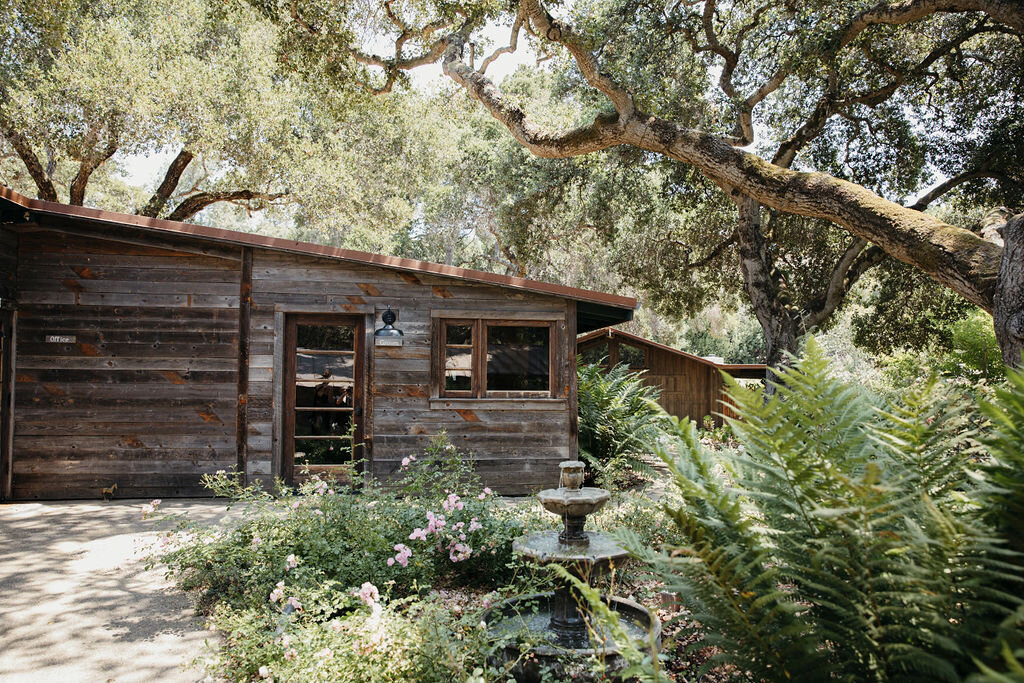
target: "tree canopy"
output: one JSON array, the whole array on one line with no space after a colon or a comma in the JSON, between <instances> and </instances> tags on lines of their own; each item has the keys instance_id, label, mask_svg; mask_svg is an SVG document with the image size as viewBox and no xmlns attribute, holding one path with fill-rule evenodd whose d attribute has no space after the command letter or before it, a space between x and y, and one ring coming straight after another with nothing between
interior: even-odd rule
<instances>
[{"instance_id":1,"label":"tree canopy","mask_svg":"<svg viewBox=\"0 0 1024 683\"><path fill-rule=\"evenodd\" d=\"M943 192L970 185L995 197L1019 197L1020 158L1004 142L1012 138L1022 80L1021 37L1024 15L1019 3L996 0L913 0L889 3L762 2L649 4L644 2L583 2L564 7L523 0L509 7L486 2L450 4L429 2L352 5L307 0L293 3L258 2L258 8L288 31L287 45L308 78L383 92L391 90L410 68L440 61L447 75L480 103L529 151L538 157L569 158L623 146L694 167L735 205L736 247L747 293L770 339L785 347L801 323L828 316L850 285L884 253L912 265L989 312L1009 304L1017 322L1003 328L1003 340L1020 339L1020 297L1010 303L996 295L1002 246L920 210L924 206L904 206L937 172L948 178ZM481 26L496 20L512 24L510 49L524 32L542 52L571 65L573 126L554 124L496 86L485 73L490 57L477 59L476 37ZM762 207L779 215L799 218L791 229L809 236L837 225L851 234L811 308L793 306L771 252ZM952 131L963 143L946 145Z\"/></svg>"},{"instance_id":2,"label":"tree canopy","mask_svg":"<svg viewBox=\"0 0 1024 683\"><path fill-rule=\"evenodd\" d=\"M883 311L911 272L890 263L896 258L993 314L1008 359L1024 340L1024 287L1001 241L1021 230L979 231L976 220L985 206L1023 202L1024 10L1007 0L912 0L836 3L813 0L701 0L663 5L642 0L583 0L573 3L407 0L337 4L328 0L250 0L248 4L135 0L108 6L81 0L61 0L47 7L19 0L5 6L0 85L0 178L47 199L97 205L176 219L192 219L208 207L228 203L287 217L296 236L605 288L619 275L666 313L685 314L743 291L767 338L769 362L778 362L806 330L828 326L851 289L869 271L880 284L875 295ZM162 177L143 193L118 175L124 156L159 152L169 161ZM543 63L495 84L487 74L494 60L527 44ZM412 68L440 64L452 86L430 95L409 89ZM509 30L507 46L488 40L497 24Z\"/></svg>"},{"instance_id":3,"label":"tree canopy","mask_svg":"<svg viewBox=\"0 0 1024 683\"><path fill-rule=\"evenodd\" d=\"M281 31L248 7L194 0L136 0L120 3L62 0L52 3L15 0L0 11L5 30L0 47L0 178L12 187L44 199L80 205L87 201L100 207L177 220L193 220L206 208L227 203L251 210L278 208L308 236L317 235L322 242L346 238L359 247L380 250L393 246L376 235L376 225L408 222L421 186L411 181L428 176L435 158L433 129L412 115L414 94L382 100L358 90L318 89L315 83L298 81L278 45ZM150 188L133 187L122 177L124 159L142 154L166 159L162 177Z\"/></svg>"}]
</instances>

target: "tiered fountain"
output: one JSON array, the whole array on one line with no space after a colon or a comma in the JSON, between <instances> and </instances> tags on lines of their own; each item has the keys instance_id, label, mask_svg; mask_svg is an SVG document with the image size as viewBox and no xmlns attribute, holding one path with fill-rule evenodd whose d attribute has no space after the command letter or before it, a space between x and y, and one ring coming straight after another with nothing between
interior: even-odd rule
<instances>
[{"instance_id":1,"label":"tiered fountain","mask_svg":"<svg viewBox=\"0 0 1024 683\"><path fill-rule=\"evenodd\" d=\"M582 606L583 602L566 580L559 583L554 592L518 597L503 603L488 615L487 621L492 632L505 635L519 633L540 644L532 649L535 658L530 665L518 665L514 671L517 681L537 681L542 667L553 668L557 674L559 659L565 655L587 656L595 654L604 658L606 669L611 672L623 664L619 648L612 638L589 627ZM562 517L564 527L561 531L542 531L525 535L514 542L513 551L539 564L557 563L582 580L591 583L625 561L629 554L604 533L585 530L586 517L600 510L611 496L604 488L583 487L584 463L573 460L560 463L561 476L558 488L542 490L537 497L545 509ZM611 609L618 613L620 624L641 649L660 646L660 623L656 616L637 603L624 598L610 596L604 598ZM518 648L510 647L507 654L512 658L518 655Z\"/></svg>"}]
</instances>

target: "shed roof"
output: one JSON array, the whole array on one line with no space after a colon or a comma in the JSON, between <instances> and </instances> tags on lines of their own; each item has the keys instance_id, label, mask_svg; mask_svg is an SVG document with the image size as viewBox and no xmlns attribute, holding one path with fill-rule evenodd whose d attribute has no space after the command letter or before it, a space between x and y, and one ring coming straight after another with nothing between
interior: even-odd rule
<instances>
[{"instance_id":1,"label":"shed roof","mask_svg":"<svg viewBox=\"0 0 1024 683\"><path fill-rule=\"evenodd\" d=\"M736 378L759 379L765 376L766 364L733 364L717 363L708 359L673 348L633 334L611 327L606 327L577 338L577 346L589 342L603 338L616 338L620 340L639 345L654 348L692 360L696 362L711 366Z\"/></svg>"},{"instance_id":2,"label":"shed roof","mask_svg":"<svg viewBox=\"0 0 1024 683\"><path fill-rule=\"evenodd\" d=\"M172 234L201 241L234 244L376 266L406 272L423 273L476 282L577 301L577 328L585 331L630 320L638 302L633 298L539 281L405 258L369 253L188 223L75 206L26 197L0 183L0 217L23 209L28 214L22 219L33 220L37 217L55 216L67 219L76 219L84 223L125 226L155 233Z\"/></svg>"}]
</instances>

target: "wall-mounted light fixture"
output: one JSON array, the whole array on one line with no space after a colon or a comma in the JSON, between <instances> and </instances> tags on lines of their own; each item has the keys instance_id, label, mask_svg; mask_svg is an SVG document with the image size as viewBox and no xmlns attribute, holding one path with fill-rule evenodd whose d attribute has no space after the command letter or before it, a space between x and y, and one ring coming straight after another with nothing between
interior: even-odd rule
<instances>
[{"instance_id":1,"label":"wall-mounted light fixture","mask_svg":"<svg viewBox=\"0 0 1024 683\"><path fill-rule=\"evenodd\" d=\"M394 323L398 318L388 305L387 310L382 314L381 318L384 326L374 331L375 346L403 346L403 341L404 333L400 330L394 327Z\"/></svg>"}]
</instances>

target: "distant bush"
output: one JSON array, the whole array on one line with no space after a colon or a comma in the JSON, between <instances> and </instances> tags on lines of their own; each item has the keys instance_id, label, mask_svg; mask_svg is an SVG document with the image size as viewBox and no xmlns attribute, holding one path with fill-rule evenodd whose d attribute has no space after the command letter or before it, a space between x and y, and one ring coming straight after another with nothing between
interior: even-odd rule
<instances>
[{"instance_id":1,"label":"distant bush","mask_svg":"<svg viewBox=\"0 0 1024 683\"><path fill-rule=\"evenodd\" d=\"M719 653L708 665L730 664L738 677L761 681L957 681L984 670L995 680L1021 680L1020 660L1024 654L1024 383L1024 373L1011 373L1009 389L1001 389L984 409L994 425L979 451L962 401L950 398L936 379L920 383L880 410L859 389L831 379L818 346L811 340L803 358L784 371L777 393L768 400L733 383L731 395L742 419L730 421L741 445L737 452L702 448L692 424L679 423L670 445L659 444L658 453L671 470L683 501L665 508L680 540L658 552L628 531L621 535L634 553L654 567L691 611L706 639ZM994 672L1009 669L1018 673L999 679Z\"/></svg>"}]
</instances>

